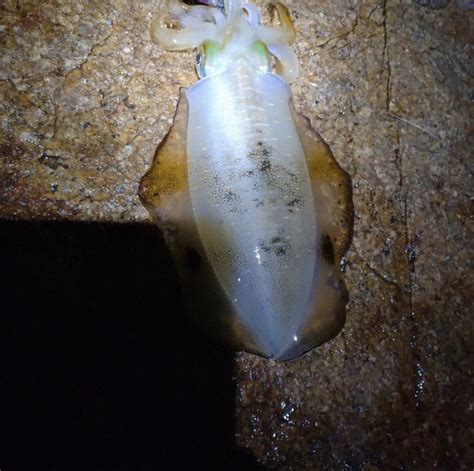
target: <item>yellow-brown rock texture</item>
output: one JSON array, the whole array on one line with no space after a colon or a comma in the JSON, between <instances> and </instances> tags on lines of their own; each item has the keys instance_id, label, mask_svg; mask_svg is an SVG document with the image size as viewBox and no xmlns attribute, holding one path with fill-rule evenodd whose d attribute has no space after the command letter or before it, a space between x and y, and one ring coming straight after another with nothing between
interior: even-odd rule
<instances>
[{"instance_id":1,"label":"yellow-brown rock texture","mask_svg":"<svg viewBox=\"0 0 474 471\"><path fill-rule=\"evenodd\" d=\"M213 387L232 391L229 421L235 443L250 461L265 468L287 470L342 469L367 470L410 469L468 470L474 466L472 271L472 112L474 7L470 1L427 2L408 0L288 0L298 33L293 47L300 60L300 75L292 85L296 108L311 119L312 124L330 146L336 158L352 177L355 224L352 244L342 267L350 295L347 322L340 336L292 362L278 363L242 353L230 358L225 386L214 380ZM180 89L196 81L192 54L167 52L150 42L149 25L161 2L151 1L5 1L0 2L0 218L17 221L80 221L90 223L133 223L150 231L148 217L137 196L139 181L152 162L155 149L171 124ZM166 351L153 351L153 335L149 332L147 358L161 357L156 363L145 360L145 375L160 377L171 390L174 383L166 382ZM112 458L87 469L151 469L161 458L141 451L129 467L116 465ZM175 286L170 261L159 265L157 283ZM127 411L127 426L140 428L140 420ZM147 309L140 301L131 316L142 316ZM169 308L157 305L156 316L168 316ZM203 361L212 370L215 357L209 353ZM141 260L152 256L137 249L134 256ZM145 456L150 467L132 466ZM105 237L99 229L86 243ZM148 332L161 324L139 325ZM58 358L63 344L53 344ZM131 378L140 389L147 383ZM132 280L120 290L134 289ZM193 352L182 356L184 365ZM164 334L156 331L156 344ZM124 329L130 328L122 315ZM75 228L65 231L76 236Z\"/></svg>"}]
</instances>

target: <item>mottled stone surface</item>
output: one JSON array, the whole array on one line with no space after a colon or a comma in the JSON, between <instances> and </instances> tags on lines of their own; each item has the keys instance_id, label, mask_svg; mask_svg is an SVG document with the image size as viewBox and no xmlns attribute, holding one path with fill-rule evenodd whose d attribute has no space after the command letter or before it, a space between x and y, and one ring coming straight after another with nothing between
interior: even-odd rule
<instances>
[{"instance_id":1,"label":"mottled stone surface","mask_svg":"<svg viewBox=\"0 0 474 471\"><path fill-rule=\"evenodd\" d=\"M449 1L443 8L428 8L416 1L297 0L287 1L299 32L294 48L301 61L300 76L292 86L296 107L309 117L353 179L356 216L353 243L345 261L345 277L351 297L346 327L336 339L292 362L280 364L239 353L235 363L236 389L236 441L268 467L278 469L472 469L474 440L472 282L472 135L471 130L473 12L462 2ZM180 87L195 81L191 53L166 53L149 41L148 26L160 3L139 1L65 2L5 1L0 4L0 77L1 111L0 216L10 218L127 221L147 221L147 216L137 197L138 182L150 163L156 147L170 126Z\"/></svg>"}]
</instances>

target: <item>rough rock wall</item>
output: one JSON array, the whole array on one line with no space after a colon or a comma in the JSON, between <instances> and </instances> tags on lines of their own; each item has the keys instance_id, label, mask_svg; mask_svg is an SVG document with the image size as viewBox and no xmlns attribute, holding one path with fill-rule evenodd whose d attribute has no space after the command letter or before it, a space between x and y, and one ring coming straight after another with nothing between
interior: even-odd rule
<instances>
[{"instance_id":1,"label":"rough rock wall","mask_svg":"<svg viewBox=\"0 0 474 471\"><path fill-rule=\"evenodd\" d=\"M292 87L296 107L308 117L353 179L355 212L354 240L343 267L350 295L347 325L336 339L290 363L278 364L246 354L236 355L236 442L269 467L279 469L464 469L472 468L472 375L473 329L472 318L472 135L471 130L473 13L466 2L443 2L439 6L406 0L295 0L287 2L299 32L294 47L302 65L299 77ZM37 2L5 0L1 5L1 37L0 82L2 125L0 137L0 217L19 219L59 219L97 221L147 221L147 216L136 195L140 179L150 163L156 147L170 126L180 87L195 81L191 54L166 53L149 41L148 26L160 2L92 1Z\"/></svg>"}]
</instances>

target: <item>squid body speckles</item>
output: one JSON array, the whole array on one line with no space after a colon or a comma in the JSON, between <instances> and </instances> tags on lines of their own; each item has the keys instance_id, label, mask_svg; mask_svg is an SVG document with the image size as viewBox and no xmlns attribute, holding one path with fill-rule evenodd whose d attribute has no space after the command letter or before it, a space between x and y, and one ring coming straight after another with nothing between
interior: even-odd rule
<instances>
[{"instance_id":1,"label":"squid body speckles","mask_svg":"<svg viewBox=\"0 0 474 471\"><path fill-rule=\"evenodd\" d=\"M201 80L182 92L172 128L158 148L152 166L141 181L140 198L163 232L176 263L188 309L197 324L211 334L235 347L276 359L290 359L335 336L344 325L347 296L338 265L350 242L352 223L351 181L334 159L329 148L304 117L294 111L287 82L296 77L298 65L290 46L296 35L288 11L282 3L273 4L280 21L279 27L263 26L256 5L238 0L227 0L224 8L200 5L190 6L174 1L168 2L168 15L155 20L152 25L152 37L166 48L175 50L196 49L196 70Z\"/></svg>"}]
</instances>

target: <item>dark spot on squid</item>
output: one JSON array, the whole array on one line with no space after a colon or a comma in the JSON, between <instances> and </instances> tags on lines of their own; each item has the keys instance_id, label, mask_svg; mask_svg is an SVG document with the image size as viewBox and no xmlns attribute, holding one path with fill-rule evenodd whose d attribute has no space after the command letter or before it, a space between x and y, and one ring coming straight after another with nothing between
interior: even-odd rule
<instances>
[{"instance_id":1,"label":"dark spot on squid","mask_svg":"<svg viewBox=\"0 0 474 471\"><path fill-rule=\"evenodd\" d=\"M264 158L260 164L259 169L261 172L265 172L271 169L271 163L269 159L268 158Z\"/></svg>"},{"instance_id":2,"label":"dark spot on squid","mask_svg":"<svg viewBox=\"0 0 474 471\"><path fill-rule=\"evenodd\" d=\"M281 256L285 254L287 250L285 246L279 246L275 248L275 253L277 256Z\"/></svg>"},{"instance_id":3,"label":"dark spot on squid","mask_svg":"<svg viewBox=\"0 0 474 471\"><path fill-rule=\"evenodd\" d=\"M272 149L270 146L266 146L263 142L259 140L256 144L255 148L250 151L248 155L248 159L255 160L259 161L263 158L267 158L271 155L272 151Z\"/></svg>"},{"instance_id":4,"label":"dark spot on squid","mask_svg":"<svg viewBox=\"0 0 474 471\"><path fill-rule=\"evenodd\" d=\"M263 252L268 253L270 252L277 256L281 256L285 255L290 247L289 242L285 241L280 237L276 236L271 239L269 243L262 241L259 242L259 246Z\"/></svg>"},{"instance_id":5,"label":"dark spot on squid","mask_svg":"<svg viewBox=\"0 0 474 471\"><path fill-rule=\"evenodd\" d=\"M293 207L298 206L302 201L302 199L300 198L295 198L293 199L287 203L287 206L292 208Z\"/></svg>"},{"instance_id":6,"label":"dark spot on squid","mask_svg":"<svg viewBox=\"0 0 474 471\"><path fill-rule=\"evenodd\" d=\"M197 273L199 270L201 266L202 262L202 258L201 256L195 249L187 247L185 250L186 265L189 270L193 273Z\"/></svg>"},{"instance_id":7,"label":"dark spot on squid","mask_svg":"<svg viewBox=\"0 0 474 471\"><path fill-rule=\"evenodd\" d=\"M280 256L286 254L289 244L284 242L281 237L274 237L271 239L271 243L274 247L274 253L278 256Z\"/></svg>"},{"instance_id":8,"label":"dark spot on squid","mask_svg":"<svg viewBox=\"0 0 474 471\"><path fill-rule=\"evenodd\" d=\"M237 194L234 192L230 191L226 191L223 196L224 201L227 203L229 203L237 200L238 198Z\"/></svg>"},{"instance_id":9,"label":"dark spot on squid","mask_svg":"<svg viewBox=\"0 0 474 471\"><path fill-rule=\"evenodd\" d=\"M321 254L323 258L328 264L333 265L334 265L335 261L335 257L334 252L333 245L329 236L330 235L326 235L322 237L321 242Z\"/></svg>"}]
</instances>

